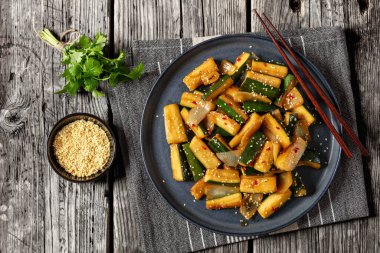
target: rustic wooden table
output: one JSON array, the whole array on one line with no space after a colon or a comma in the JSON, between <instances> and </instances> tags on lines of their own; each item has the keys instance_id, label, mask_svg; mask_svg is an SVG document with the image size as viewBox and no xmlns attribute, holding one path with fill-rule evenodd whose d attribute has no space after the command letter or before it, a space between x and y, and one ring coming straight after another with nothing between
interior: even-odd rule
<instances>
[{"instance_id":1,"label":"rustic wooden table","mask_svg":"<svg viewBox=\"0 0 380 253\"><path fill-rule=\"evenodd\" d=\"M325 0L321 1L303 0L258 0L246 1L223 0L158 0L154 1L132 0L89 0L85 1L63 0L2 0L0 6L0 252L103 252L106 247L107 213L111 213L110 245L115 252L142 252L144 248L135 223L131 216L133 211L128 200L129 190L122 177L110 183L109 199L105 196L106 182L75 184L63 180L51 170L46 157L46 143L48 134L55 122L67 114L80 111L93 113L110 122L111 116L108 98L94 99L87 95L79 95L72 98L52 94L64 84L64 80L58 76L62 69L59 53L37 40L33 27L39 30L44 26L58 32L71 28L75 28L86 34L93 35L99 31L106 33L110 38L111 49L117 52L130 47L132 39L160 39L262 31L261 25L251 12L254 8L266 13L280 29L294 29L323 26L341 26L346 29L352 70L352 85L356 98L360 136L371 152L371 156L365 160L365 170L371 210L375 216L379 211L380 123L379 111L380 87L378 83L380 69L380 13L379 0ZM205 251L215 252L380 252L380 217L369 218L238 243Z\"/></svg>"}]
</instances>

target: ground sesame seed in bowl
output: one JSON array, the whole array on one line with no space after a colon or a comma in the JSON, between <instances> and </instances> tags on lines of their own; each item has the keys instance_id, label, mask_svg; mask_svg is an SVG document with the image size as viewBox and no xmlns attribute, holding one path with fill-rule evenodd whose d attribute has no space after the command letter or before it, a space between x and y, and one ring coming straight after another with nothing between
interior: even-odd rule
<instances>
[{"instance_id":1,"label":"ground sesame seed in bowl","mask_svg":"<svg viewBox=\"0 0 380 253\"><path fill-rule=\"evenodd\" d=\"M53 144L54 154L59 164L70 174L77 177L88 177L100 171L107 163L110 158L111 148L111 144L105 131L98 125L90 121L82 119L78 119L68 124L58 131L54 139Z\"/></svg>"}]
</instances>

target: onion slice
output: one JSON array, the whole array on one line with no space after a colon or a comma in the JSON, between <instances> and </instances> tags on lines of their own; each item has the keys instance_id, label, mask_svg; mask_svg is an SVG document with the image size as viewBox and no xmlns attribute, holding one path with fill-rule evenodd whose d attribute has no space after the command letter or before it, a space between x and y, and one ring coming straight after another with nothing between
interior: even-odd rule
<instances>
[{"instance_id":1,"label":"onion slice","mask_svg":"<svg viewBox=\"0 0 380 253\"><path fill-rule=\"evenodd\" d=\"M210 111L214 110L215 106L216 105L209 101L200 100L198 103L198 105L190 110L186 123L190 126L198 125L201 121L205 119L207 115Z\"/></svg>"},{"instance_id":2,"label":"onion slice","mask_svg":"<svg viewBox=\"0 0 380 253\"><path fill-rule=\"evenodd\" d=\"M230 151L226 152L216 153L216 155L222 162L228 166L235 167L238 165L238 155L237 157L234 151Z\"/></svg>"}]
</instances>

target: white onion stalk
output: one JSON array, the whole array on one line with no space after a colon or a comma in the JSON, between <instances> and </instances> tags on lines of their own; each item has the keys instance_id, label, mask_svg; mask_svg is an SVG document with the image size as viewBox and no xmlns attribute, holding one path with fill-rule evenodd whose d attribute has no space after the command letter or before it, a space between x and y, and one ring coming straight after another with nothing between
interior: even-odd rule
<instances>
[{"instance_id":1,"label":"white onion stalk","mask_svg":"<svg viewBox=\"0 0 380 253\"><path fill-rule=\"evenodd\" d=\"M228 166L235 167L238 165L238 155L237 157L234 151L230 151L226 152L216 153L216 156L224 163Z\"/></svg>"},{"instance_id":2,"label":"white onion stalk","mask_svg":"<svg viewBox=\"0 0 380 253\"><path fill-rule=\"evenodd\" d=\"M188 116L187 121L186 123L190 126L197 125L203 120L206 118L207 114L215 108L215 106L212 102L208 101L200 100L202 101L199 101L197 106L191 109Z\"/></svg>"}]
</instances>

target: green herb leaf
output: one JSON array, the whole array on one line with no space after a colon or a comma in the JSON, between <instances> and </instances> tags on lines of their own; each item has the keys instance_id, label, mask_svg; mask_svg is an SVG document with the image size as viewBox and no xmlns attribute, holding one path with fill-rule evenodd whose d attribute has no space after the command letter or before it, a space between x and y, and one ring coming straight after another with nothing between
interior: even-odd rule
<instances>
[{"instance_id":1,"label":"green herb leaf","mask_svg":"<svg viewBox=\"0 0 380 253\"><path fill-rule=\"evenodd\" d=\"M80 36L79 41L66 45L62 50L62 64L66 66L66 68L61 75L66 79L66 84L61 90L56 92L56 94L70 93L73 97L81 88L87 92L91 92L94 97L99 97L104 96L104 93L98 90L97 91L100 81L107 81L111 87L116 87L117 84L140 78L144 70L144 65L140 64L134 68L131 69L125 65L125 56L124 52L120 52L119 56L115 59L111 59L104 56L104 51L107 41L107 37L101 33L97 33L94 40L85 35ZM38 35L45 41L54 46L60 43L48 29L43 29L45 30Z\"/></svg>"}]
</instances>

